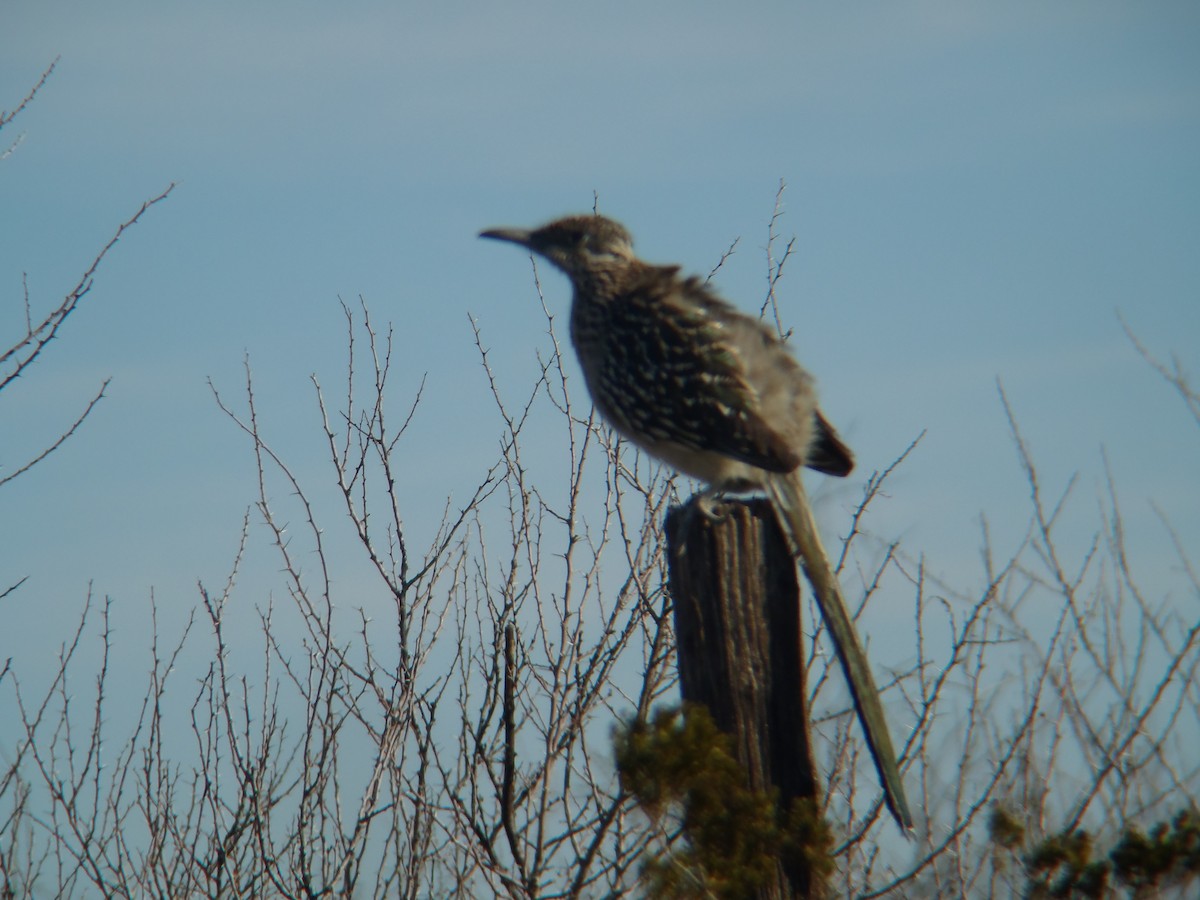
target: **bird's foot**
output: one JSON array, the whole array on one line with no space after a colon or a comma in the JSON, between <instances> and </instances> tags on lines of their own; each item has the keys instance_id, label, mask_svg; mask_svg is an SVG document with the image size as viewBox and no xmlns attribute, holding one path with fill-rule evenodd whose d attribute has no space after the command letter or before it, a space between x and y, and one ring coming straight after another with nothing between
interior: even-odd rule
<instances>
[{"instance_id":1,"label":"bird's foot","mask_svg":"<svg viewBox=\"0 0 1200 900\"><path fill-rule=\"evenodd\" d=\"M723 501L725 492L714 489L706 489L695 496L695 509L708 520L714 522L723 520L728 514L717 509L717 505Z\"/></svg>"}]
</instances>

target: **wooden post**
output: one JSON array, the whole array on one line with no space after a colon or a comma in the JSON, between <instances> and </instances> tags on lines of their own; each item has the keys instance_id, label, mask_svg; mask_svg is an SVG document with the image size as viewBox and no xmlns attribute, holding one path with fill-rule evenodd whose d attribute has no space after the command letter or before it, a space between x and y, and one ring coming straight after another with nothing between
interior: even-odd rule
<instances>
[{"instance_id":1,"label":"wooden post","mask_svg":"<svg viewBox=\"0 0 1200 900\"><path fill-rule=\"evenodd\" d=\"M811 745L805 684L798 570L769 501L758 499L717 504L718 519L705 516L694 497L687 505L670 509L666 520L670 589L673 601L682 699L707 706L718 728L732 737L738 761L748 773L749 787L760 791L777 789L781 810L787 811L795 799L810 799L819 808L819 792ZM822 897L821 879L801 862L780 863L776 883L759 892L762 899Z\"/></svg>"}]
</instances>

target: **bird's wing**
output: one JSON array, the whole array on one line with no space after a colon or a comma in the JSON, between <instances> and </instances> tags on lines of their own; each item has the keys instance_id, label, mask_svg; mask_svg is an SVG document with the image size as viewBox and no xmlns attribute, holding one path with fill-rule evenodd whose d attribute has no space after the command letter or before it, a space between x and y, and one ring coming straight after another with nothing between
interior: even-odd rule
<instances>
[{"instance_id":1,"label":"bird's wing","mask_svg":"<svg viewBox=\"0 0 1200 900\"><path fill-rule=\"evenodd\" d=\"M808 467L826 474L842 477L847 476L854 468L854 459L852 453L818 409L815 413L815 432L807 450L805 463Z\"/></svg>"},{"instance_id":2,"label":"bird's wing","mask_svg":"<svg viewBox=\"0 0 1200 900\"><path fill-rule=\"evenodd\" d=\"M745 328L760 329L758 323L734 309L693 278L683 283L652 268L644 283L625 292L621 300L608 305L606 334L614 337L602 356L611 370L600 374L599 392L606 414L632 431L697 449L724 454L768 471L789 472L804 463L803 446L764 414L761 396L748 379L744 348ZM642 395L631 399L613 397L616 391L635 389ZM799 370L780 346L781 360Z\"/></svg>"}]
</instances>

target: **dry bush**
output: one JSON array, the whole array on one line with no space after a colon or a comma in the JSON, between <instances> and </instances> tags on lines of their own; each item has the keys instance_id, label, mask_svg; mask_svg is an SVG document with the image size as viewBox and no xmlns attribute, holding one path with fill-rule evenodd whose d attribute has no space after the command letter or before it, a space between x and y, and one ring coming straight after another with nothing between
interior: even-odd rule
<instances>
[{"instance_id":1,"label":"dry bush","mask_svg":"<svg viewBox=\"0 0 1200 900\"><path fill-rule=\"evenodd\" d=\"M46 686L28 684L9 668L0 677L12 705L0 775L0 883L7 896L537 896L606 897L638 892L639 867L683 840L676 821L646 817L622 790L612 766L611 729L620 719L677 699L661 522L675 495L675 481L612 437L568 383L554 315L545 312L548 338L538 378L514 401L494 376L478 329L474 337L501 426L495 459L423 534L405 491L418 467L404 453L422 391L408 384L392 397L393 334L373 325L365 305L346 308L348 373L336 403L313 381L339 510L327 510L267 438L248 365L243 399L213 395L251 447L259 488L228 577L218 589L202 584L191 620L168 638L151 622L148 678L138 704L111 689L108 663L115 648L108 601L90 599ZM982 589L970 593L934 581L922 558L870 533L871 510L898 464L870 476L844 532L838 569L867 626L877 602L911 604L913 664L881 680L922 825L906 842L882 814L876 785L819 629L807 639L820 759L829 786L825 814L836 836L833 894L850 896L1010 896L1027 890L1021 847L991 840L993 810L1012 810L1030 837L1085 827L1100 836L1196 803L1196 623L1139 588L1111 478L1094 534L1074 555L1062 550L1064 510L1077 501L1075 483L1051 490L1044 486L1003 396L1030 493L1028 533L1014 548L986 547ZM240 596L239 578L254 531L268 534L285 590L282 602ZM522 445L535 424L557 429L564 465L549 472L527 462ZM1189 584L1200 593L1188 555L1166 526ZM1172 384L1196 412L1196 396L1178 370ZM100 651L97 665L81 663L82 646ZM785 253L772 267L770 309Z\"/></svg>"}]
</instances>

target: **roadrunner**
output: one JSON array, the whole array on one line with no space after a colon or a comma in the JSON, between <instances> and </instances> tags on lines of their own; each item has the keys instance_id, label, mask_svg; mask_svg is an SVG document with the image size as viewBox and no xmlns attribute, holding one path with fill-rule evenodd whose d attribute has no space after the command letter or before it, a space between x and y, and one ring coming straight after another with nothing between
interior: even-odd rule
<instances>
[{"instance_id":1,"label":"roadrunner","mask_svg":"<svg viewBox=\"0 0 1200 900\"><path fill-rule=\"evenodd\" d=\"M841 477L853 470L853 456L818 409L813 379L795 360L784 343L766 326L720 299L699 277L680 277L678 266L653 266L634 257L631 236L621 224L597 215L565 217L537 229L499 228L485 231L479 236L518 244L550 261L570 278L574 289L569 329L589 391L599 412L620 434L677 470L706 483L708 497L726 491L764 490L771 496L781 522L807 574L836 647L892 814L903 827L912 827L895 754L871 672L813 520L800 475L802 467Z\"/></svg>"}]
</instances>

